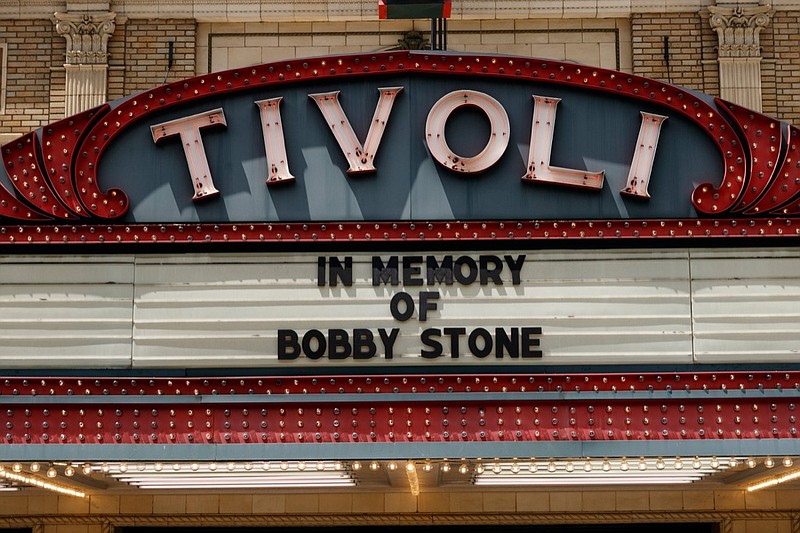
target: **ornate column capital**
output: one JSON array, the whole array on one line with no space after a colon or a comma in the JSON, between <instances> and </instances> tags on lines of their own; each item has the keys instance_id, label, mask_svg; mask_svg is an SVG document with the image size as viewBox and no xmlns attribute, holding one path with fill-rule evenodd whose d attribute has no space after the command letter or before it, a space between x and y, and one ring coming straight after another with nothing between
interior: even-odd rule
<instances>
[{"instance_id":1,"label":"ornate column capital","mask_svg":"<svg viewBox=\"0 0 800 533\"><path fill-rule=\"evenodd\" d=\"M67 42L66 61L67 65L107 64L107 46L108 40L115 30L115 24L116 12L94 14L78 13L54 13L56 32L65 37Z\"/></svg>"},{"instance_id":2,"label":"ornate column capital","mask_svg":"<svg viewBox=\"0 0 800 533\"><path fill-rule=\"evenodd\" d=\"M770 4L760 6L738 6L734 7L708 6L710 26L717 32L719 43L719 57L760 57L761 51L759 36L760 31L769 24L772 14L772 10Z\"/></svg>"}]
</instances>

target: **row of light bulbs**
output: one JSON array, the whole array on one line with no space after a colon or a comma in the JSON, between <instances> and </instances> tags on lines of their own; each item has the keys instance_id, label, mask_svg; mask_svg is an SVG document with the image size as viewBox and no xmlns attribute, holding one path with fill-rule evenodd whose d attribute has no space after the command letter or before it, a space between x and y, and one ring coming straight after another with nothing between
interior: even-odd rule
<instances>
[{"instance_id":1,"label":"row of light bulbs","mask_svg":"<svg viewBox=\"0 0 800 533\"><path fill-rule=\"evenodd\" d=\"M700 457L696 456L689 461L676 456L671 465L675 470L680 470L688 466L696 470L702 469L703 463ZM624 472L631 470L631 463L635 462L635 468L642 472L648 469L648 463L644 457L640 457L637 462L624 457L619 461L619 469ZM534 459L524 463L514 460L510 465L510 471L515 474L522 471L525 464L530 472L538 472L541 464ZM497 460L488 467L480 460L474 466L474 473L483 474L487 469L496 474L502 473L502 464ZM716 457L710 457L708 464L712 469L717 469L724 465L722 461ZM589 457L582 462L582 469L587 472L594 470L594 463ZM559 465L551 458L544 466L548 472L556 472ZM457 472L464 474L470 473L471 467L464 461L457 468ZM764 466L769 469L775 467L777 463L773 457L769 456L764 459ZM741 461L735 457L730 457L724 466L731 468L738 466ZM668 465L663 458L659 457L654 465L657 470L664 470ZM573 472L576 468L576 461L568 460L564 465L564 471ZM750 468L755 468L759 462L753 457L749 457L742 462ZM440 470L445 473L450 472L453 467L446 459L441 463ZM613 469L611 463L607 458L602 461L601 468L605 473ZM781 465L787 468L793 466L794 460L788 456L781 459ZM368 469L375 471L381 469L381 464L377 461L368 462ZM408 471L415 471L418 465L413 461L407 461L405 467ZM426 472L432 471L434 467L432 463L427 461L422 464L422 470ZM389 461L386 466L388 470L393 471L400 467L396 461ZM357 471L363 468L362 462L354 461L351 465L352 470Z\"/></svg>"},{"instance_id":2,"label":"row of light bulbs","mask_svg":"<svg viewBox=\"0 0 800 533\"><path fill-rule=\"evenodd\" d=\"M208 463L207 468L212 471L219 469L233 471L241 468L247 471L257 468L267 471L273 469L285 471L290 469L298 471L313 470L324 471L332 464L334 470L343 470L346 466L340 461L333 462L315 461L274 462L264 461L259 463L247 462ZM479 460L472 467L465 461L457 465L445 459L440 464L440 471L447 473L454 469L461 474L475 473L482 474L487 471L499 474L502 470L501 461L497 459L488 465ZM543 463L533 459L522 462L514 459L510 464L510 472L519 473L525 468L531 472L537 472L541 468L554 473L559 467L552 458ZM199 463L179 463L165 464L161 462L155 462L152 469L157 472L165 470L179 471L183 470L196 471L202 467ZM624 457L619 460L618 469L624 472L634 468L640 471L648 470L648 463L643 456L637 460ZM696 470L702 468L703 461L697 456L690 459L676 457L670 461L673 468L677 470L690 467ZM563 467L566 472L572 472L578 467L587 472L593 471L595 463L589 458L582 460L567 460ZM89 475L97 468L89 463L75 465L68 462L62 472L67 477L72 477L79 470L85 475ZM732 468L737 466L741 461L735 457L722 460L712 456L707 462L712 469L718 469L725 460L725 466ZM373 471L383 468L378 460L364 464L360 461L352 461L349 466L354 472L366 468ZM135 463L132 467L125 463L118 463L113 469L124 474L130 467L143 471L146 467L146 463ZM47 478L56 478L59 472L51 462L44 471ZM39 474L44 467L40 462L31 462L28 467L29 472ZM763 462L764 466L770 470L779 463L769 455ZM423 472L431 472L434 468L434 462L426 461L420 464ZM660 457L655 462L656 470L663 470L668 466L667 461ZM742 462L750 468L755 468L758 464L757 458L749 457ZM605 472L612 470L612 463L607 458L602 461L600 468ZM794 460L788 456L779 461L782 466L788 468L793 466ZM405 470L413 471L417 469L418 462L409 460L405 464ZM396 461L387 461L386 468L391 471L397 470L401 464ZM112 466L107 463L103 463L97 469L104 473L111 472ZM22 463L17 462L12 465L12 471L19 474L23 471Z\"/></svg>"}]
</instances>

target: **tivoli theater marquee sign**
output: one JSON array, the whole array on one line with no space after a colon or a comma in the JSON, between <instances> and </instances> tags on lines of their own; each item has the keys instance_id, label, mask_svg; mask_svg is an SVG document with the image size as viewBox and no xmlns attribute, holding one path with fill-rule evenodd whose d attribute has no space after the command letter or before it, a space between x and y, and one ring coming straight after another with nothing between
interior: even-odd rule
<instances>
[{"instance_id":1,"label":"tivoli theater marquee sign","mask_svg":"<svg viewBox=\"0 0 800 533\"><path fill-rule=\"evenodd\" d=\"M800 160L796 128L756 112L661 82L613 71L541 59L430 52L389 52L293 60L209 74L159 87L53 123L3 146L0 195L0 367L13 371L0 384L0 399L6 400L8 457L66 457L59 444L74 444L69 459L132 458L131 445L158 444L134 456L163 459L163 444L215 444L213 459L363 457L363 447L341 453L343 443L387 444L373 454L379 458L523 456L671 456L678 441L683 455L795 454L798 326L798 253L790 247L800 235ZM592 452L580 446L595 440L609 444ZM460 444L449 452L435 446L450 441ZM314 450L282 445L313 442ZM395 426L394 409L409 415ZM415 442L414 448L392 446L397 441ZM80 427L70 417L80 408Z\"/></svg>"},{"instance_id":2,"label":"tivoli theater marquee sign","mask_svg":"<svg viewBox=\"0 0 800 533\"><path fill-rule=\"evenodd\" d=\"M614 71L530 58L402 52L306 59L209 74L159 87L51 124L2 146L4 176L0 175L0 244L282 242L514 240L797 236L800 211L800 163L795 128L758 113L665 83Z\"/></svg>"}]
</instances>

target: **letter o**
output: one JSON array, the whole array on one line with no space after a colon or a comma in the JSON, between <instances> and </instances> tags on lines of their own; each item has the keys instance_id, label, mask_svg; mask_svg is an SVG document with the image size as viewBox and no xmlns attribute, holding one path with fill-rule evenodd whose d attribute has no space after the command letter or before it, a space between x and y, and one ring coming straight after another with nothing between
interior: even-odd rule
<instances>
[{"instance_id":1,"label":"letter o","mask_svg":"<svg viewBox=\"0 0 800 533\"><path fill-rule=\"evenodd\" d=\"M414 309L414 302L412 296L405 292L399 292L393 296L390 302L390 312L395 319L401 321L407 321L413 315ZM405 305L405 309L402 313L400 309L400 301Z\"/></svg>"},{"instance_id":2,"label":"letter o","mask_svg":"<svg viewBox=\"0 0 800 533\"><path fill-rule=\"evenodd\" d=\"M506 111L498 101L485 93L469 90L460 90L449 93L436 102L429 112L426 123L426 141L432 157L440 164L456 172L469 173L477 173L486 170L498 161L508 146L510 134L510 123ZM449 117L454 111L463 106L473 106L484 112L489 120L491 129L489 141L480 153L472 157L462 157L454 153L447 144L445 137L445 126Z\"/></svg>"}]
</instances>

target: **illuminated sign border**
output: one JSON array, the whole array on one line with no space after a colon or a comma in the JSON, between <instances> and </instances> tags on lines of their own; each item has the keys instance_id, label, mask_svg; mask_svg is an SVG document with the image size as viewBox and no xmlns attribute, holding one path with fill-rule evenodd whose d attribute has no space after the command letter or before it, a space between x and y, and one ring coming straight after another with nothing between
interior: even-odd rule
<instances>
[{"instance_id":1,"label":"illuminated sign border","mask_svg":"<svg viewBox=\"0 0 800 533\"><path fill-rule=\"evenodd\" d=\"M89 243L353 242L456 241L467 240L537 241L559 239L662 239L712 237L793 237L800 234L800 178L796 128L759 113L716 99L717 108L679 87L620 72L553 61L495 56L386 52L382 53L294 60L203 75L153 89L125 100L112 110L108 104L46 126L41 132L41 144L35 131L3 146L3 163L18 197L0 186L0 217L25 222L0 227L0 244ZM412 72L480 76L498 79L526 79L598 91L656 103L692 120L716 141L726 167L719 188L708 182L697 186L690 201L701 216L726 218L651 220L521 220L495 221L238 223L224 224L114 224L130 207L124 191L117 189L103 191L96 175L97 164L105 148L128 124L167 108L206 97L296 81Z\"/></svg>"}]
</instances>

